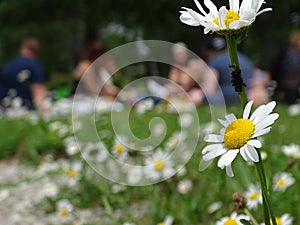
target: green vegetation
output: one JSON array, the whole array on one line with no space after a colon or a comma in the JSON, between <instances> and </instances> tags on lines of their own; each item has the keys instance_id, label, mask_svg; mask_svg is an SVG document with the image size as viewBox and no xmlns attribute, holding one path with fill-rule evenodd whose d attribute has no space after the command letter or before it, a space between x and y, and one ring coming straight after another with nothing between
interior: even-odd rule
<instances>
[{"instance_id":1,"label":"green vegetation","mask_svg":"<svg viewBox=\"0 0 300 225\"><path fill-rule=\"evenodd\" d=\"M223 170L218 169L215 161L211 167L200 173L198 169L202 151L205 144L201 133L195 152L186 165L186 171L182 176L177 175L165 181L153 185L139 187L119 186L116 192L114 188L115 184L92 171L88 165L84 163L78 179L73 186L60 185L58 194L54 197L46 198L34 205L49 214L56 212L55 203L61 199L68 199L75 208L73 212L76 216L76 210L87 208L104 207L104 217L109 218L109 222L104 222L100 224L122 224L126 222L132 222L136 224L159 224L168 214L174 218L174 224L196 224L211 225L224 216L229 216L234 208L231 197L234 192L245 193L251 183L259 183L255 167L248 165L240 156L233 162L233 170L236 175L232 178L228 178ZM79 153L71 154L66 151L66 138L72 136L71 120L68 118L45 121L39 120L31 120L27 117L14 119L1 118L0 126L2 137L0 141L0 158L5 159L13 157L21 159L25 164L42 165L46 155L54 155L54 161L65 160L70 164L81 160ZM275 214L280 216L288 212L294 219L294 225L300 220L299 208L300 194L298 185L300 180L300 165L298 160L294 161L282 153L282 146L294 143L300 145L298 128L299 116L292 117L288 115L286 106L280 104L275 109L280 115L269 134L265 136L262 149L267 155L265 162L266 172ZM148 122L154 117L162 117L168 129L164 142L167 142L172 134L180 128L177 123L177 114L167 113L158 105L154 110L148 111L143 114L138 114L132 111L129 118L130 127L135 135L142 138L149 136ZM112 152L115 135L110 122L110 113L96 115L96 124L100 137L108 150ZM274 175L280 172L288 172L296 179L295 183L282 192L273 191L272 187ZM198 110L200 125L200 132L210 120L210 112L208 107L202 105ZM178 188L179 181L190 180L193 187L185 194L179 193ZM260 223L263 219L262 204L255 210L249 210ZM221 208L209 214L208 208L213 202L222 202ZM53 177L59 175L67 176L62 168L53 173L46 173L42 176ZM229 107L227 112L237 112L237 107ZM3 188L12 184L0 184ZM130 153L130 157L136 158L135 154Z\"/></svg>"}]
</instances>

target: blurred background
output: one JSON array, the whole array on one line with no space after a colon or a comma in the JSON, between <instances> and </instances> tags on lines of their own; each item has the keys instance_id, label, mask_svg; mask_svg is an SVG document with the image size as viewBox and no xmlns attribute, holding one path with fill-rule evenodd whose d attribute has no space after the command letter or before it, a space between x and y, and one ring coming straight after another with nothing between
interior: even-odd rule
<instances>
[{"instance_id":1,"label":"blurred background","mask_svg":"<svg viewBox=\"0 0 300 225\"><path fill-rule=\"evenodd\" d=\"M17 54L20 41L27 36L36 36L41 42L40 59L43 63L48 77L48 88L52 89L64 85L71 81L70 76L71 71L79 60L83 46L92 40L100 38L104 41L108 49L133 41L152 39L174 42L182 41L186 43L192 51L200 55L206 40L211 35L204 35L201 27L192 27L182 24L179 19L179 10L184 6L196 9L193 1L187 0L183 1L165 0L154 1L146 0L116 0L112 1L100 0L29 0L0 0L0 65ZM291 0L285 1L276 0L268 1L265 7L272 7L274 11L257 18L255 25L250 31L248 37L240 46L240 50L250 57L256 65L263 69L267 68L273 55L287 42L290 33L300 27L300 4L298 0ZM227 1L219 0L214 2L218 6L227 5Z\"/></svg>"}]
</instances>

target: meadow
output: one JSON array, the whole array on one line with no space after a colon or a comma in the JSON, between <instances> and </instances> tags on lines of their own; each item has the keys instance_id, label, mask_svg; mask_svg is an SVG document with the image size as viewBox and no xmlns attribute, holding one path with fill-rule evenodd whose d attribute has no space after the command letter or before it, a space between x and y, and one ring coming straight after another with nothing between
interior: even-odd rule
<instances>
[{"instance_id":1,"label":"meadow","mask_svg":"<svg viewBox=\"0 0 300 225\"><path fill-rule=\"evenodd\" d=\"M197 116L191 114L188 110L179 114L169 109L166 104L142 105L127 110L123 109L112 113L101 108L96 114L72 118L68 113L41 119L37 114L14 110L11 114L0 118L0 157L2 163L16 161L20 168L25 168L19 180L0 180L0 205L4 208L11 203L10 215L0 216L4 224L16 224L33 215L38 215L36 224L103 224L179 225L198 224L205 225L221 224L217 222L235 212L254 217L259 225L263 220L263 208L259 200L260 191L254 191L259 180L254 166L245 162L239 155L233 163L234 178L227 177L225 171L218 168L215 161L204 171L199 172L199 164L202 157L201 151L206 145L202 138L207 134L219 132L221 126L217 120L212 121L212 112L208 106L197 106ZM270 189L272 206L277 218L287 214L294 219L292 224L299 224L300 218L300 184L300 154L299 123L300 119L299 106L288 106L278 104L274 111L281 115L272 127L272 131L261 139L263 146L260 150L263 156L269 190ZM174 151L179 149L174 161L169 165L155 164L157 170L149 174L150 169L133 171L126 167L126 163L144 166L156 156ZM9 200L14 198L16 188L21 185L29 185L34 182L37 188L33 194L25 194L13 205ZM243 194L247 200L245 208L239 209L233 204L232 195L237 192ZM127 130L121 130L122 124L128 123L133 135L141 140L150 136L154 138L149 140L147 144L137 143L126 134ZM91 130L83 126L90 120L94 122L98 140L90 134ZM226 111L240 116L237 106L228 106ZM289 177L290 184L279 176L282 172ZM6 175L5 167L2 167L1 176ZM163 174L163 169L169 169L169 174ZM111 118L117 121L114 128ZM160 143L151 146L153 140ZM112 160L118 160L119 164L114 164ZM51 218L46 222L42 218ZM154 122L153 118L161 118ZM116 135L116 127L120 129Z\"/></svg>"}]
</instances>

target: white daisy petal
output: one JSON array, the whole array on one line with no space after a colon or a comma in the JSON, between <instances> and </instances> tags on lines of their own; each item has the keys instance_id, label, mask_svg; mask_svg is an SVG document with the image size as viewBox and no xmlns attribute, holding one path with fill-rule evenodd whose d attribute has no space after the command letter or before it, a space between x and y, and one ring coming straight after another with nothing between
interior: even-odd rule
<instances>
[{"instance_id":1,"label":"white daisy petal","mask_svg":"<svg viewBox=\"0 0 300 225\"><path fill-rule=\"evenodd\" d=\"M218 16L219 17L219 21L220 25L219 25L221 29L226 29L225 19L227 11L226 7L224 6L220 8Z\"/></svg>"},{"instance_id":2,"label":"white daisy petal","mask_svg":"<svg viewBox=\"0 0 300 225\"><path fill-rule=\"evenodd\" d=\"M271 128L269 127L264 129L257 131L256 130L252 136L252 138L257 138L255 137L261 136L270 132Z\"/></svg>"},{"instance_id":3,"label":"white daisy petal","mask_svg":"<svg viewBox=\"0 0 300 225\"><path fill-rule=\"evenodd\" d=\"M204 3L206 7L210 10L210 13L212 13L216 15L217 15L218 11L217 8L212 1L208 0L204 0Z\"/></svg>"},{"instance_id":4,"label":"white daisy petal","mask_svg":"<svg viewBox=\"0 0 300 225\"><path fill-rule=\"evenodd\" d=\"M219 165L217 166L223 169L226 166L230 165L235 158L237 154L240 151L238 150L230 150L228 151L222 156L220 158L217 165Z\"/></svg>"},{"instance_id":5,"label":"white daisy petal","mask_svg":"<svg viewBox=\"0 0 300 225\"><path fill-rule=\"evenodd\" d=\"M229 28L232 29L239 29L241 27L245 26L250 22L243 20L238 20L234 21L229 24Z\"/></svg>"},{"instance_id":6,"label":"white daisy petal","mask_svg":"<svg viewBox=\"0 0 300 225\"><path fill-rule=\"evenodd\" d=\"M259 157L257 152L255 148L252 146L247 144L245 147L245 151L248 156L250 157L252 162L257 162L259 161Z\"/></svg>"},{"instance_id":7,"label":"white daisy petal","mask_svg":"<svg viewBox=\"0 0 300 225\"><path fill-rule=\"evenodd\" d=\"M246 152L246 149L244 145L240 150L240 153L243 159L248 162L252 160L251 159Z\"/></svg>"},{"instance_id":8,"label":"white daisy petal","mask_svg":"<svg viewBox=\"0 0 300 225\"><path fill-rule=\"evenodd\" d=\"M268 115L263 121L255 126L255 129L258 130L263 129L273 124L275 121L279 116L279 114L275 113Z\"/></svg>"},{"instance_id":9,"label":"white daisy petal","mask_svg":"<svg viewBox=\"0 0 300 225\"><path fill-rule=\"evenodd\" d=\"M216 143L223 142L224 140L223 136L222 135L210 134L208 136L207 134L204 138L204 141L207 142L211 142Z\"/></svg>"},{"instance_id":10,"label":"white daisy petal","mask_svg":"<svg viewBox=\"0 0 300 225\"><path fill-rule=\"evenodd\" d=\"M194 4L195 3L197 7L203 15L207 15L207 14L201 5L197 0L194 0Z\"/></svg>"},{"instance_id":11,"label":"white daisy petal","mask_svg":"<svg viewBox=\"0 0 300 225\"><path fill-rule=\"evenodd\" d=\"M205 161L209 161L225 153L226 153L227 150L224 148L222 148L217 151L211 151L204 155L203 156L203 160Z\"/></svg>"},{"instance_id":12,"label":"white daisy petal","mask_svg":"<svg viewBox=\"0 0 300 225\"><path fill-rule=\"evenodd\" d=\"M228 121L231 123L237 119L234 114L228 114L230 115L226 115L225 117L227 120Z\"/></svg>"},{"instance_id":13,"label":"white daisy petal","mask_svg":"<svg viewBox=\"0 0 300 225\"><path fill-rule=\"evenodd\" d=\"M239 8L239 0L229 0L230 11L231 10L235 12L238 12Z\"/></svg>"},{"instance_id":14,"label":"white daisy petal","mask_svg":"<svg viewBox=\"0 0 300 225\"><path fill-rule=\"evenodd\" d=\"M258 12L256 15L257 16L263 13L268 11L272 11L272 8L267 8L265 9L264 9Z\"/></svg>"},{"instance_id":15,"label":"white daisy petal","mask_svg":"<svg viewBox=\"0 0 300 225\"><path fill-rule=\"evenodd\" d=\"M227 166L226 167L226 173L229 177L233 177L234 175L233 171L232 170L231 165Z\"/></svg>"},{"instance_id":16,"label":"white daisy petal","mask_svg":"<svg viewBox=\"0 0 300 225\"><path fill-rule=\"evenodd\" d=\"M200 26L200 23L193 18L187 11L181 11L180 19L181 21L182 22L188 25L193 26Z\"/></svg>"},{"instance_id":17,"label":"white daisy petal","mask_svg":"<svg viewBox=\"0 0 300 225\"><path fill-rule=\"evenodd\" d=\"M212 151L218 151L223 148L224 148L224 144L211 144L207 146L202 150L202 154L205 154Z\"/></svg>"},{"instance_id":18,"label":"white daisy petal","mask_svg":"<svg viewBox=\"0 0 300 225\"><path fill-rule=\"evenodd\" d=\"M250 117L250 120L253 121L258 117L266 116L265 112L266 108L266 106L264 105L259 106L255 111L254 111Z\"/></svg>"},{"instance_id":19,"label":"white daisy petal","mask_svg":"<svg viewBox=\"0 0 300 225\"><path fill-rule=\"evenodd\" d=\"M256 148L261 148L262 146L261 142L258 140L256 139L252 139L248 141L248 144L254 146Z\"/></svg>"},{"instance_id":20,"label":"white daisy petal","mask_svg":"<svg viewBox=\"0 0 300 225\"><path fill-rule=\"evenodd\" d=\"M225 127L226 127L230 124L227 122L227 120L218 119L218 120L220 123L221 124Z\"/></svg>"},{"instance_id":21,"label":"white daisy petal","mask_svg":"<svg viewBox=\"0 0 300 225\"><path fill-rule=\"evenodd\" d=\"M250 101L246 104L243 114L243 119L248 119L250 114L251 108L253 104L254 101L252 101L254 100Z\"/></svg>"}]
</instances>

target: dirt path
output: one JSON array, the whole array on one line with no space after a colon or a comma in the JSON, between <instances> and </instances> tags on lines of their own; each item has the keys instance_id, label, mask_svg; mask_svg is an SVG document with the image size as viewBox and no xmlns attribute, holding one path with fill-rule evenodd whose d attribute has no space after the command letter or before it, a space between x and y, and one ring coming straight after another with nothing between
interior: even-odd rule
<instances>
[{"instance_id":1,"label":"dirt path","mask_svg":"<svg viewBox=\"0 0 300 225\"><path fill-rule=\"evenodd\" d=\"M48 176L40 176L37 172L38 168L20 165L17 160L6 161L0 161L0 225L39 225L58 224L62 224L62 218L55 212L51 213L47 213L42 209L36 207L36 203L38 203L46 186L50 184L64 184L65 179L62 175ZM78 219L77 224L84 224L92 221L96 224L95 218L105 219L103 215L103 211L100 207L95 209L76 210L76 217L81 219Z\"/></svg>"}]
</instances>

